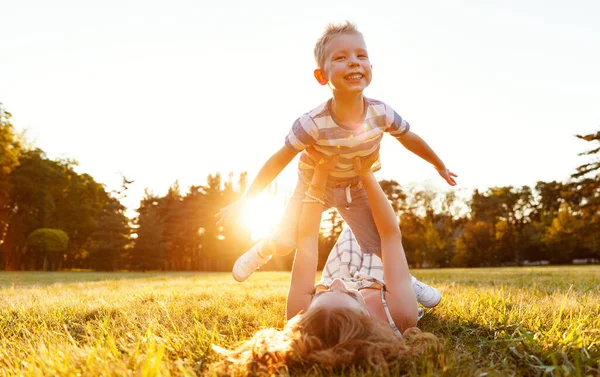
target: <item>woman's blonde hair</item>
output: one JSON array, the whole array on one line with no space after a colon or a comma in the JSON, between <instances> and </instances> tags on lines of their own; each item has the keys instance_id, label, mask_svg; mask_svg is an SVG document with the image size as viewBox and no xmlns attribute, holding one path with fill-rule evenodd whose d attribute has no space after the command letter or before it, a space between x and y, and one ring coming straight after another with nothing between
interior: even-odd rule
<instances>
[{"instance_id":1,"label":"woman's blonde hair","mask_svg":"<svg viewBox=\"0 0 600 377\"><path fill-rule=\"evenodd\" d=\"M314 48L314 55L318 68L323 69L325 61L325 57L324 53L326 45L334 38L337 36L347 34L357 34L362 35L358 30L355 24L348 21L343 22L345 23L339 24L328 24L325 30L321 36L317 41Z\"/></svg>"},{"instance_id":2,"label":"woman's blonde hair","mask_svg":"<svg viewBox=\"0 0 600 377\"><path fill-rule=\"evenodd\" d=\"M406 330L403 339L399 339L387 324L375 322L367 316L346 308L320 308L312 309L291 319L281 331L271 328L262 330L256 333L253 338L242 343L235 350L227 350L214 346L212 347L224 358L215 365L213 371L220 375L273 374L287 370L306 369L316 365L328 370L335 370L352 365L382 369L387 369L393 366L403 365L415 357L425 353L439 350L440 344L433 334L421 332L417 327Z\"/></svg>"}]
</instances>

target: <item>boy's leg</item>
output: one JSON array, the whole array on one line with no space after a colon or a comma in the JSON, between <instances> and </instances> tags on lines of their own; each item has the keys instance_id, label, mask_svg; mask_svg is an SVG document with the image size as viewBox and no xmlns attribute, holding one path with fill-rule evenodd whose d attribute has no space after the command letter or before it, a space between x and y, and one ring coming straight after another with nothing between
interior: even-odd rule
<instances>
[{"instance_id":1,"label":"boy's leg","mask_svg":"<svg viewBox=\"0 0 600 377\"><path fill-rule=\"evenodd\" d=\"M241 256L237 259L232 269L232 275L237 282L242 282L248 278L251 274L270 260L272 256L271 254L263 255L261 252L265 243L264 240L256 244Z\"/></svg>"},{"instance_id":2,"label":"boy's leg","mask_svg":"<svg viewBox=\"0 0 600 377\"><path fill-rule=\"evenodd\" d=\"M366 192L362 186L352 186L349 193L352 201L348 202L347 190L344 188L336 189L334 195L334 205L353 233L362 253L367 254L373 253L381 258L381 242L368 200Z\"/></svg>"},{"instance_id":3,"label":"boy's leg","mask_svg":"<svg viewBox=\"0 0 600 377\"><path fill-rule=\"evenodd\" d=\"M411 279L413 290L418 302L425 307L432 308L438 305L442 298L442 294L439 290L420 281L411 275Z\"/></svg>"}]
</instances>

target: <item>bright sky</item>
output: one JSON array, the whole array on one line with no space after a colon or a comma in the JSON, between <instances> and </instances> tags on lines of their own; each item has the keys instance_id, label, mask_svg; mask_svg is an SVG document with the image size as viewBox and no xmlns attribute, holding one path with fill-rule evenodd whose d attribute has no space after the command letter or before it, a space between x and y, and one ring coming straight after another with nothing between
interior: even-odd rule
<instances>
[{"instance_id":1,"label":"bright sky","mask_svg":"<svg viewBox=\"0 0 600 377\"><path fill-rule=\"evenodd\" d=\"M329 21L353 20L365 36L373 68L373 81L364 94L388 103L411 124L411 129L429 143L452 171L458 174L459 188L467 189L506 185L535 185L536 181L566 180L586 159L576 154L591 147L573 135L599 130L600 118L600 1L509 0L483 1L267 1L131 1L19 0L0 3L0 101L14 116L12 123L51 158L66 157L80 161L79 171L87 173L112 190L120 186L120 173L135 181L124 204L133 210L139 203L145 187L162 196L176 179L185 193L191 184L205 184L207 174L247 171L252 179L269 156L283 145L284 138L295 119L327 99L331 93L314 80L312 47ZM434 169L390 138L385 138L381 151L383 168L378 176L405 184L424 182L436 188L448 189ZM280 191L294 188L296 160L282 174L278 180Z\"/></svg>"}]
</instances>

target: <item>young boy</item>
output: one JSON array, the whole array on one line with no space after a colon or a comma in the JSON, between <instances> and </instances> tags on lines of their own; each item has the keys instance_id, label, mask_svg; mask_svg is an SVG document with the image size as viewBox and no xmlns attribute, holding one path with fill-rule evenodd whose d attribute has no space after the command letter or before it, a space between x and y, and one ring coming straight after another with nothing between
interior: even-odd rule
<instances>
[{"instance_id":1,"label":"young boy","mask_svg":"<svg viewBox=\"0 0 600 377\"><path fill-rule=\"evenodd\" d=\"M442 161L422 139L410 130L409 124L385 103L364 97L363 92L371 82L372 68L363 36L352 23L346 22L340 25L329 25L315 46L314 53L317 64L314 75L319 84L329 86L332 92L332 98L296 120L285 140L285 145L267 160L241 200L221 210L217 215L217 225L221 225L237 217L247 201L262 192L292 160L299 153L312 145L318 152L328 155L340 155L336 168L330 172L322 210L335 207L353 232L363 253L374 253L380 256L380 241L366 195L359 178L353 169L352 159L357 156L362 158L370 155L376 151L385 132L393 136L406 148L433 165L448 184L454 186L456 175L448 170ZM273 254L286 255L295 249L297 224L303 200L310 183L315 163L305 152L300 157L298 183L284 213L282 221L273 235L255 245L236 261L232 273L236 281L244 281L257 269L269 261ZM380 165L378 160L374 165L374 170L380 170Z\"/></svg>"}]
</instances>

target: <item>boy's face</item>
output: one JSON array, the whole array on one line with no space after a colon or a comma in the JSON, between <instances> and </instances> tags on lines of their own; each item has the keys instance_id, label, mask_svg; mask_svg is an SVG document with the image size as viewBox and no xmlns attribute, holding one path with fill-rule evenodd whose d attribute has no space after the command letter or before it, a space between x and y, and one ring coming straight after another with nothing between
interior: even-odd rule
<instances>
[{"instance_id":1,"label":"boy's face","mask_svg":"<svg viewBox=\"0 0 600 377\"><path fill-rule=\"evenodd\" d=\"M365 42L361 34L342 34L332 39L326 46L324 52L324 66L320 69L315 70L315 76L321 85L329 84L333 91L337 91L345 93L360 93L370 84L372 77L372 66L369 59Z\"/></svg>"}]
</instances>

